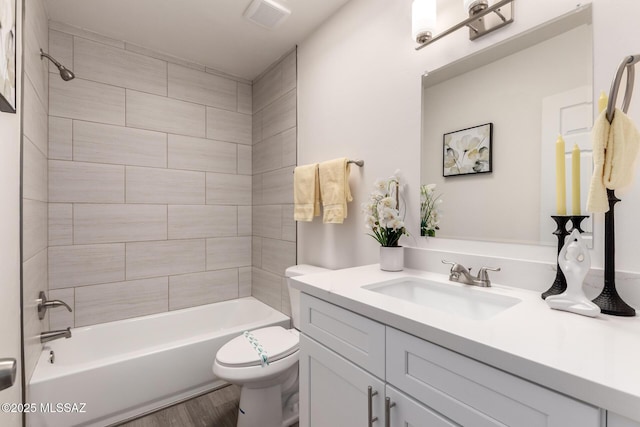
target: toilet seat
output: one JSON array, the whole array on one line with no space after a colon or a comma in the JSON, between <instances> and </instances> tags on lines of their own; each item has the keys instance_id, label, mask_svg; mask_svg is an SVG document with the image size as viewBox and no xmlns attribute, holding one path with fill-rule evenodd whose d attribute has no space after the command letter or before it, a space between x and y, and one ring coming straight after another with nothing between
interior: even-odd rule
<instances>
[{"instance_id":1,"label":"toilet seat","mask_svg":"<svg viewBox=\"0 0 640 427\"><path fill-rule=\"evenodd\" d=\"M267 356L268 363L265 368L271 364L289 356L298 351L299 345L299 336L298 331L294 329L288 330L280 326L275 326L258 329L250 332L250 335L264 352ZM230 368L263 367L262 359L259 352L254 344L245 335L241 335L227 342L218 352L216 356L216 361L219 365Z\"/></svg>"}]
</instances>

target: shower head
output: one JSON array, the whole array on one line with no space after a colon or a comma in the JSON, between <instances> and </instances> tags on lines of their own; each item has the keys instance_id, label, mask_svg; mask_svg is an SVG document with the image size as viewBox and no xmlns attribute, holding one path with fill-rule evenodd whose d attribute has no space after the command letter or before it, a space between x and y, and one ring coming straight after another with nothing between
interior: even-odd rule
<instances>
[{"instance_id":1,"label":"shower head","mask_svg":"<svg viewBox=\"0 0 640 427\"><path fill-rule=\"evenodd\" d=\"M43 57L49 59L58 69L60 73L61 78L65 81L73 80L71 79L75 78L75 76L73 72L61 64L48 54L46 53L41 49L40 48L41 60Z\"/></svg>"}]
</instances>

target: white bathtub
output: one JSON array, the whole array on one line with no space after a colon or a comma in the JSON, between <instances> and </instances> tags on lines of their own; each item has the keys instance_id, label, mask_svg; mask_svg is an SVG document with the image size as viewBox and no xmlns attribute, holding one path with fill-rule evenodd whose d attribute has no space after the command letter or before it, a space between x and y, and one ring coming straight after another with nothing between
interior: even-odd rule
<instances>
[{"instance_id":1,"label":"white bathtub","mask_svg":"<svg viewBox=\"0 0 640 427\"><path fill-rule=\"evenodd\" d=\"M251 297L86 327L72 329L72 338L53 341L46 344L30 382L29 400L37 405L37 411L27 417L31 427L106 426L154 410L226 384L213 375L212 366L217 350L229 340L244 331L271 325L289 326L290 318ZM50 350L55 351L55 364L49 362Z\"/></svg>"}]
</instances>

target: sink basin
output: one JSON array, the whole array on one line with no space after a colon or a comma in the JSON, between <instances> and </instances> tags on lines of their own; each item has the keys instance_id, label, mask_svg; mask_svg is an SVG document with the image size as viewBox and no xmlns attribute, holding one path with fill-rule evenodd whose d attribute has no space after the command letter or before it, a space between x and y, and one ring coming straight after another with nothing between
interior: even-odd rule
<instances>
[{"instance_id":1,"label":"sink basin","mask_svg":"<svg viewBox=\"0 0 640 427\"><path fill-rule=\"evenodd\" d=\"M518 298L492 293L486 289L467 286L460 286L433 281L415 277L405 277L363 286L364 289L393 297L426 307L473 320L486 320L521 302Z\"/></svg>"}]
</instances>

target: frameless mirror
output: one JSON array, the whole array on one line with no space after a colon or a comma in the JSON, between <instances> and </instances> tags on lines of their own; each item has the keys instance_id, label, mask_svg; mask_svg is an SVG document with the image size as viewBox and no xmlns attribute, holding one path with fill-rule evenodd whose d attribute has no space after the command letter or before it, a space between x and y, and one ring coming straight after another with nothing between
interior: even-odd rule
<instances>
[{"instance_id":1,"label":"frameless mirror","mask_svg":"<svg viewBox=\"0 0 640 427\"><path fill-rule=\"evenodd\" d=\"M421 184L436 184L436 193L442 193L441 216L437 237L533 244L556 244L555 225L550 216L556 214L555 142L560 133L566 141L567 213L573 213L571 190L571 154L574 144L579 146L581 162L581 209L583 213L592 169L590 133L593 118L591 6L586 5L567 15L425 75L423 83ZM468 129L491 123L490 141L473 137ZM479 167L490 160L491 172L474 174L474 165L479 173L487 169ZM588 240L591 224L588 218L583 224ZM451 173L459 168L461 173Z\"/></svg>"}]
</instances>

